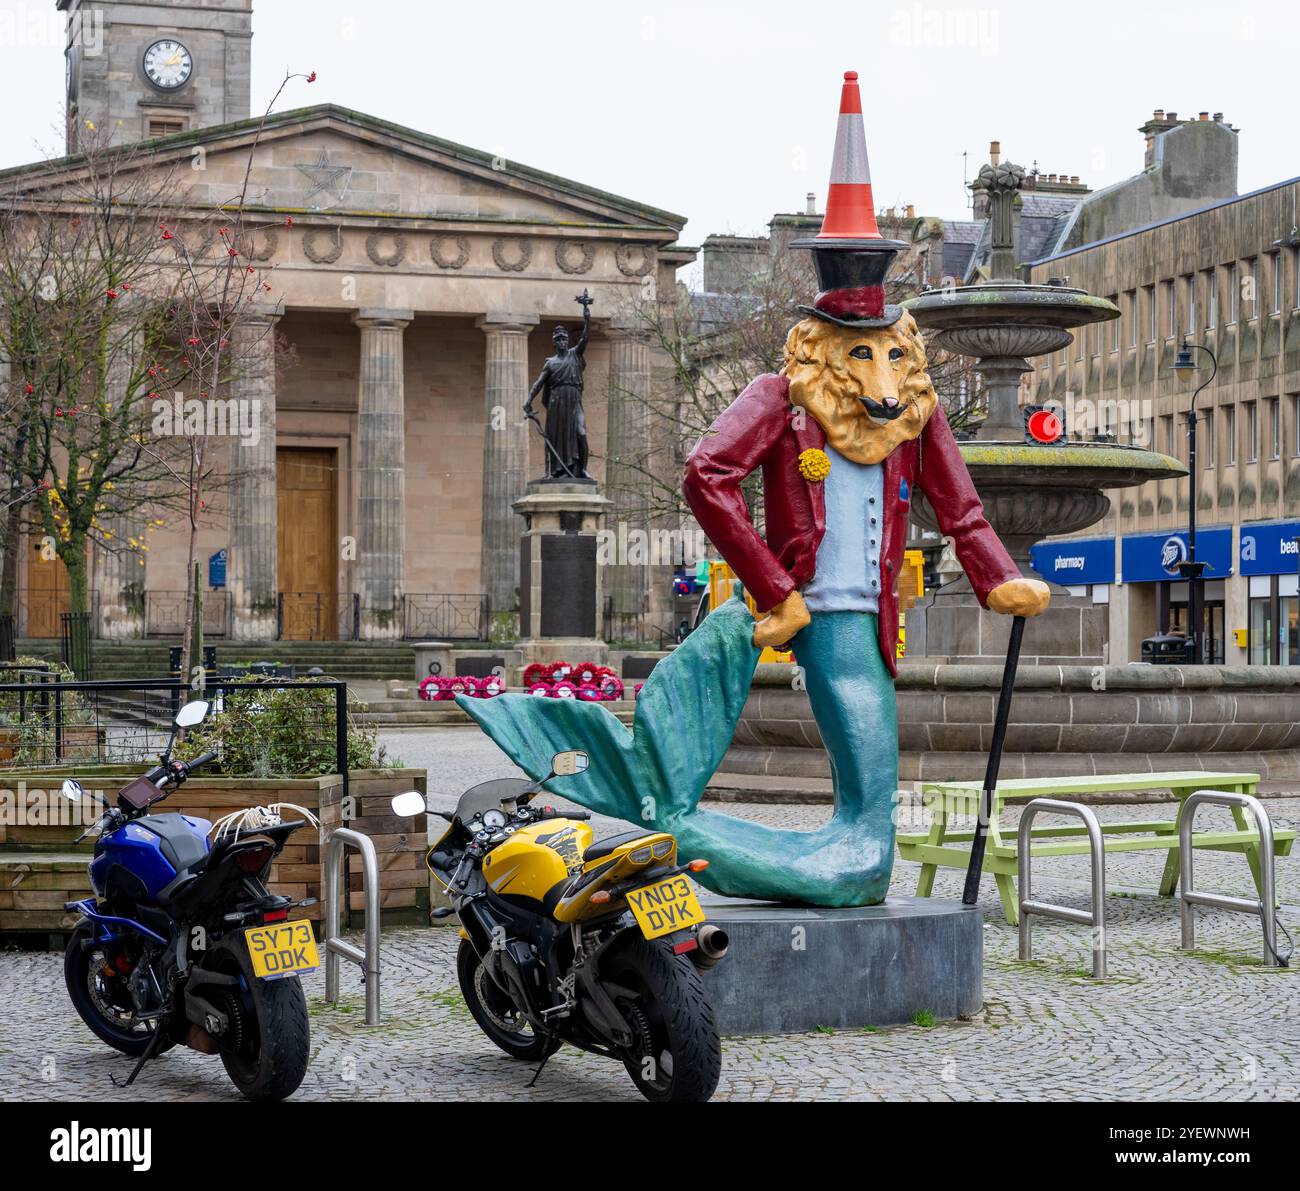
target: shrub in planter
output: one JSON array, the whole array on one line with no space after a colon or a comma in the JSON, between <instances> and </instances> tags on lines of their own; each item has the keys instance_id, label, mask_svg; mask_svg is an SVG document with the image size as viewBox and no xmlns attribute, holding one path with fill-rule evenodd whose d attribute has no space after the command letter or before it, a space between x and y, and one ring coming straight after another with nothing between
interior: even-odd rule
<instances>
[{"instance_id":1,"label":"shrub in planter","mask_svg":"<svg viewBox=\"0 0 1300 1191\"><path fill-rule=\"evenodd\" d=\"M219 751L219 759L207 772L229 776L284 777L310 777L337 772L334 689L326 687L278 687L272 682L252 682L223 692L221 711L188 733L175 754L186 760L207 751ZM348 765L350 769L386 768L397 764L378 743L376 729L361 725L350 715L347 736Z\"/></svg>"}]
</instances>

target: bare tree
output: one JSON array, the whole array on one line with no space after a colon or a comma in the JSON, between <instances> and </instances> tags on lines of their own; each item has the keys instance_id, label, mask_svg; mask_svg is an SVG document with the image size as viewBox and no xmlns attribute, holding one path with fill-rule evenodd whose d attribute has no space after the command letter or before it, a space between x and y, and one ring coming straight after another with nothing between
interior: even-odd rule
<instances>
[{"instance_id":1,"label":"bare tree","mask_svg":"<svg viewBox=\"0 0 1300 1191\"><path fill-rule=\"evenodd\" d=\"M216 459L209 443L215 431L227 437L246 415L223 397L259 352L258 337L274 333L260 314L275 304L268 270L255 261L251 244L257 230L244 216L258 128L238 190L214 208L198 209L189 202L181 164L147 146L115 146L89 126L79 138L80 154L13 173L0 200L0 356L8 361L8 376L0 386L0 471L8 477L10 496L0 526L4 552L0 613L13 611L19 516L34 516L47 557L57 556L67 569L71 609L89 611L88 546L110 553L148 553L148 532L162 524L164 510L179 511L188 527L184 667L190 673L197 538L214 490L230 479L230 459ZM293 78L315 79L287 74L271 105ZM132 524L143 526L139 533L118 532Z\"/></svg>"}]
</instances>

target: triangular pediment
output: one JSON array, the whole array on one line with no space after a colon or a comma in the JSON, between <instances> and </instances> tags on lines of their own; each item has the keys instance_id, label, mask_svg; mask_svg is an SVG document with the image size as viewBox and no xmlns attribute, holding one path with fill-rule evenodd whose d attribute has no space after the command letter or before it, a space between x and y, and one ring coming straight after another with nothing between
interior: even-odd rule
<instances>
[{"instance_id":1,"label":"triangular pediment","mask_svg":"<svg viewBox=\"0 0 1300 1191\"><path fill-rule=\"evenodd\" d=\"M674 238L685 218L410 129L330 105L256 119L161 138L149 146L149 155L133 150L143 163L150 156L188 161L193 171L186 177L192 203L202 208L236 201L254 143L247 204L253 208L371 218L384 216L531 225L596 226L658 229L666 240ZM11 178L22 170L8 170L0 177ZM66 168L75 170L75 159L67 159Z\"/></svg>"}]
</instances>

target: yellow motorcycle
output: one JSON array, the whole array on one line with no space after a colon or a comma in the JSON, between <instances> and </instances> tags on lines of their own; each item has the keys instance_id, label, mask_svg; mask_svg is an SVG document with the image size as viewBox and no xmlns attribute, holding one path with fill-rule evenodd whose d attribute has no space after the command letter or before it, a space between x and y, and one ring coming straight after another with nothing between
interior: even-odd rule
<instances>
[{"instance_id":1,"label":"yellow motorcycle","mask_svg":"<svg viewBox=\"0 0 1300 1191\"><path fill-rule=\"evenodd\" d=\"M720 961L728 948L725 932L707 922L687 874L707 867L706 860L679 864L673 835L655 830L633 830L594 843L589 813L531 805L546 782L586 770L588 754L575 751L556 754L549 774L538 782L509 778L481 782L462 795L443 835L431 846L425 860L449 899L433 916L457 915L462 929L457 963L460 988L473 1018L490 1040L514 1058L544 1062L564 1042L623 1062L637 1088L650 1101L703 1102L710 1098L718 1082L721 1060L719 1037L699 972ZM396 815L426 814L423 795L410 791L391 800Z\"/></svg>"}]
</instances>

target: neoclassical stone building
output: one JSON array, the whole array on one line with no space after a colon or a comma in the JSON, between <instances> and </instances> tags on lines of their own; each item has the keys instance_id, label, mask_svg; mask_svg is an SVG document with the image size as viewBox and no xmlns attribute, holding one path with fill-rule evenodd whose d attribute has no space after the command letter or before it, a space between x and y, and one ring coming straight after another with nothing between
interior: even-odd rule
<instances>
[{"instance_id":1,"label":"neoclassical stone building","mask_svg":"<svg viewBox=\"0 0 1300 1191\"><path fill-rule=\"evenodd\" d=\"M155 160L196 164L189 201L206 212L238 193L253 144L248 215L254 258L272 270L275 336L249 334L267 355L234 395L262 401L264 431L255 447L242 447L238 477L202 533L202 557L225 554L225 585L208 593L208 631L240 638L475 634L483 608L507 614L517 607L520 519L512 507L527 479L543 475L543 446L520 408L547 355L556 324L580 325L576 296L586 287L595 300L585 388L593 474L605 481L606 460L635 453L646 420L618 412L651 384L651 356L627 317L637 304L673 292L676 270L695 256L676 242L684 217L340 107L325 104L249 120L248 75L251 0L206 0L202 3L97 1L99 53L86 54L73 24L90 19L90 5L58 0L69 16L69 128L91 119L131 140L165 132L150 144ZM159 633L178 628L185 553L180 529L155 535L142 579L134 559L96 558L93 574L102 636ZM57 577L28 575L27 634L35 634L59 597ZM645 584L607 583L623 613L640 611ZM183 49L153 49L164 38Z\"/></svg>"}]
</instances>

